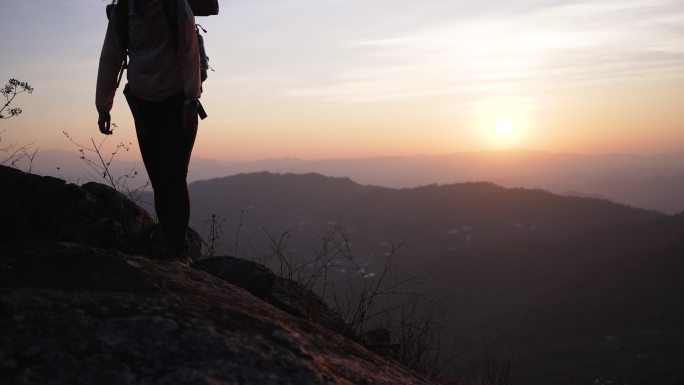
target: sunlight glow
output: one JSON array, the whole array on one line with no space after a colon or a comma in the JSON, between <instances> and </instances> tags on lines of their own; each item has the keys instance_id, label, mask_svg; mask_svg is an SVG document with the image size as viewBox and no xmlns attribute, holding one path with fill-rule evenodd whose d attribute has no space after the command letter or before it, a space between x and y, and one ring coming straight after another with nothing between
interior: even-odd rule
<instances>
[{"instance_id":1,"label":"sunlight glow","mask_svg":"<svg viewBox=\"0 0 684 385\"><path fill-rule=\"evenodd\" d=\"M537 103L533 98L511 95L487 99L480 103L471 104L471 111L472 115L471 126L473 130L479 133L479 137L483 148L494 149L505 149L529 146L534 134L534 122L537 109Z\"/></svg>"},{"instance_id":2,"label":"sunlight glow","mask_svg":"<svg viewBox=\"0 0 684 385\"><path fill-rule=\"evenodd\" d=\"M506 119L499 119L497 122L496 126L496 130L499 135L504 136L508 136L512 134L515 126L514 125L510 120Z\"/></svg>"}]
</instances>

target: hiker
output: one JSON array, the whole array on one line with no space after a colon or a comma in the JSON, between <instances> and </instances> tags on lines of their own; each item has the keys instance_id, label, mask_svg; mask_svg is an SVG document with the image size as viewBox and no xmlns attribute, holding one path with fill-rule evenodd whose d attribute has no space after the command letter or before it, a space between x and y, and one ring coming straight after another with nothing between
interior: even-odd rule
<instances>
[{"instance_id":1,"label":"hiker","mask_svg":"<svg viewBox=\"0 0 684 385\"><path fill-rule=\"evenodd\" d=\"M168 15L166 0L120 0L116 6L122 15L128 15L127 20L119 21L111 14L101 53L96 88L96 105L99 115L98 124L101 134L112 135L110 114L116 89L128 54L127 81L124 92L135 122L136 132L144 164L153 187L155 207L161 231L153 235L153 256L158 258L187 260L188 247L186 236L189 222L190 204L186 180L190 158L197 131L199 98L201 93L200 62L194 15L186 0L168 0L175 2L174 21ZM127 29L127 33L121 31L116 28Z\"/></svg>"}]
</instances>

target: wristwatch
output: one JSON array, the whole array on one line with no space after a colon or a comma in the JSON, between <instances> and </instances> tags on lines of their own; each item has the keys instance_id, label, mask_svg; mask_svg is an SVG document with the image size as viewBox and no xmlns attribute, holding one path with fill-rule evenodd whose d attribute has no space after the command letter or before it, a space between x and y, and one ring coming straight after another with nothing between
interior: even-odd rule
<instances>
[{"instance_id":1,"label":"wristwatch","mask_svg":"<svg viewBox=\"0 0 684 385\"><path fill-rule=\"evenodd\" d=\"M200 104L199 100L195 98L191 99L186 99L184 103L186 107L197 108Z\"/></svg>"}]
</instances>

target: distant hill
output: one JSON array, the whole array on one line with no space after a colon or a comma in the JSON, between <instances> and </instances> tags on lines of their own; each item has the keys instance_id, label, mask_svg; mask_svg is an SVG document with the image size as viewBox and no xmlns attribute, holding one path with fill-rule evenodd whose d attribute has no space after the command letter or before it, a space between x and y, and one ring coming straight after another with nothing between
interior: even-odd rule
<instances>
[{"instance_id":1,"label":"distant hill","mask_svg":"<svg viewBox=\"0 0 684 385\"><path fill-rule=\"evenodd\" d=\"M468 183L445 185L433 185L409 189L395 189L360 185L346 178L332 178L314 174L275 174L263 172L195 182L190 185L193 221L201 222L216 214L227 220L227 228L236 228L243 209L243 225L264 227L274 232L288 231L310 235L335 226L348 228L364 247L376 248L378 242L407 237L415 243L448 249L512 238L533 238L559 236L588 228L617 224L638 223L662 217L659 213L626 206L600 199L561 196L540 190L508 189L489 183Z\"/></svg>"},{"instance_id":2,"label":"distant hill","mask_svg":"<svg viewBox=\"0 0 684 385\"><path fill-rule=\"evenodd\" d=\"M540 188L564 195L602 196L617 202L674 214L684 209L684 154L662 155L601 154L595 155L566 154L535 151L512 151L499 151L466 152L441 155L425 155L344 159L303 160L291 158L265 160L250 162L221 162L202 160L193 161L190 173L195 180L236 174L262 171L304 173L314 172L329 176L347 177L359 183L397 188L408 188L435 183L444 184L478 181L487 181L508 187Z\"/></svg>"},{"instance_id":3,"label":"distant hill","mask_svg":"<svg viewBox=\"0 0 684 385\"><path fill-rule=\"evenodd\" d=\"M335 177L347 177L361 184L398 188L411 188L435 183L446 184L480 181L492 182L505 187L541 188L562 195L601 197L629 205L656 210L672 214L684 210L684 154L656 155L605 154L597 155L564 154L535 151L484 151L456 153L441 155L425 155L344 159L305 160L293 158L284 158L245 162L228 162L194 157L190 165L189 179L194 181L245 173L267 171L279 173L308 173L312 172ZM61 166L60 173L70 180L83 180L86 171L78 157L78 152L40 151L34 165L34 171L48 175L57 175L56 166ZM135 166L135 162L123 162L120 157L113 164L118 173ZM137 161L137 171L143 171L142 163ZM141 174L138 179L144 181L145 177Z\"/></svg>"},{"instance_id":4,"label":"distant hill","mask_svg":"<svg viewBox=\"0 0 684 385\"><path fill-rule=\"evenodd\" d=\"M379 273L391 243L405 242L397 257L396 280L422 276L424 282L414 289L438 299L451 317L447 327L448 340L457 341L459 359L451 369L461 374L480 364L480 350L485 346L517 365L518 383L527 385L548 384L567 385L581 383L679 384L682 379L684 356L682 349L684 316L679 297L684 291L684 214L669 216L600 199L560 196L542 190L510 189L487 183L467 183L396 189L360 185L347 178L332 178L314 174L276 174L261 172L191 183L194 226L206 230L206 220L214 213L225 219L223 248L257 258L271 254L264 228L277 237L287 232L286 251L296 258L309 258L320 243L320 236L341 225L352 240L354 254L367 272Z\"/></svg>"}]
</instances>

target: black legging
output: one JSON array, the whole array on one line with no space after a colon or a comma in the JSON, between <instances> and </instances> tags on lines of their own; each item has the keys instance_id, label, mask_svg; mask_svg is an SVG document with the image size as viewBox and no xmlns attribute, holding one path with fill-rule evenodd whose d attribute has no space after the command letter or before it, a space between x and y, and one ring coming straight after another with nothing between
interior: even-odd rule
<instances>
[{"instance_id":1,"label":"black legging","mask_svg":"<svg viewBox=\"0 0 684 385\"><path fill-rule=\"evenodd\" d=\"M135 122L137 136L143 160L154 191L155 208L160 226L164 235L168 240L179 241L184 241L189 223L190 203L186 180L190 158L196 135L196 129L191 132L184 132L182 125L182 116L185 99L183 93L160 102L152 102L139 99L125 92L127 100L132 112Z\"/></svg>"}]
</instances>

